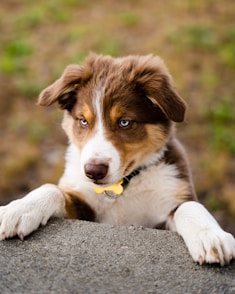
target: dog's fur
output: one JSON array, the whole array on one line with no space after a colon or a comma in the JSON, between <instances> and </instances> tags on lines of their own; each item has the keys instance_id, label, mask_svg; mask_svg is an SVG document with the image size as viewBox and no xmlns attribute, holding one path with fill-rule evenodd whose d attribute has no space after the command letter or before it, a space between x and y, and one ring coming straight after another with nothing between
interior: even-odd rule
<instances>
[{"instance_id":1,"label":"dog's fur","mask_svg":"<svg viewBox=\"0 0 235 294\"><path fill-rule=\"evenodd\" d=\"M214 263L227 264L235 255L235 242L232 235L222 230L215 220L203 206L197 202L185 153L175 136L174 122L183 122L186 107L185 103L173 87L171 77L162 60L151 55L143 56L129 56L121 58L114 58L107 56L97 56L92 54L83 65L71 65L67 67L61 77L39 95L39 104L47 106L57 102L64 111L63 128L68 136L70 143L67 153L65 171L57 186L50 184L44 185L33 191L25 197L0 208L0 238L3 240L17 235L22 239L36 229L41 224L46 224L49 218L53 216L95 221L117 225L140 225L152 228L164 227L177 232L182 236L194 260L200 263ZM125 185L123 193L119 196L108 191L109 187L126 177L130 183ZM107 187L107 191L100 194L93 189L97 187ZM135 176L128 176L138 169Z\"/></svg>"}]
</instances>

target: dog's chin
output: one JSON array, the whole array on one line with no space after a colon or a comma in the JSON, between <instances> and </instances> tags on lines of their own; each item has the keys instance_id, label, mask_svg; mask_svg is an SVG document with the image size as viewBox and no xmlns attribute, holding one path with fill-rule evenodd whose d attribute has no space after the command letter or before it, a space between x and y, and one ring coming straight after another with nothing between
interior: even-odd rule
<instances>
[{"instance_id":1,"label":"dog's chin","mask_svg":"<svg viewBox=\"0 0 235 294\"><path fill-rule=\"evenodd\" d=\"M100 186L106 186L110 184L108 183L107 183L104 181L98 180L92 181L93 184Z\"/></svg>"},{"instance_id":2,"label":"dog's chin","mask_svg":"<svg viewBox=\"0 0 235 294\"><path fill-rule=\"evenodd\" d=\"M111 179L107 179L95 180L90 180L93 184L99 186L103 187L107 187L115 184L120 181L120 179L124 178L121 176L116 178Z\"/></svg>"}]
</instances>

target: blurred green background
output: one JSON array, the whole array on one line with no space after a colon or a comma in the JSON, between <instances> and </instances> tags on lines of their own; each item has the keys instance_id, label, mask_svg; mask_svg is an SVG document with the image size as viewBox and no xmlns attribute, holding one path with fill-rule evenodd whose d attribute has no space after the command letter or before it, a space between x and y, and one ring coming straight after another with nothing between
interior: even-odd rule
<instances>
[{"instance_id":1,"label":"blurred green background","mask_svg":"<svg viewBox=\"0 0 235 294\"><path fill-rule=\"evenodd\" d=\"M4 204L16 198L24 196L30 190L46 182L56 183L63 171L64 161L64 152L66 148L67 140L60 127L62 112L55 107L43 108L36 106L37 96L42 89L59 77L66 65L83 61L90 51L116 56L131 54L146 54L151 53L159 55L164 59L174 78L178 91L188 104L186 122L178 126L178 135L186 147L192 167L195 184L199 198L221 223L224 228L235 234L235 54L235 0L171 0L167 1L153 0L128 0L124 1L104 0L97 1L81 0L47 0L43 1L19 0L2 0L0 6L0 85L1 89L0 104L0 171L0 204Z\"/></svg>"}]
</instances>

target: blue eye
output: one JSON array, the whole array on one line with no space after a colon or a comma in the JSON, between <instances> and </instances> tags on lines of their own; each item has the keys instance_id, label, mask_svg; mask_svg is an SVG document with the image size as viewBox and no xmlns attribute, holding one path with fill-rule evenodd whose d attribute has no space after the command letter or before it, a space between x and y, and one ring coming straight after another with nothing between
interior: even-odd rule
<instances>
[{"instance_id":1,"label":"blue eye","mask_svg":"<svg viewBox=\"0 0 235 294\"><path fill-rule=\"evenodd\" d=\"M85 118L81 118L80 121L81 126L85 127L88 126L88 122Z\"/></svg>"},{"instance_id":2,"label":"blue eye","mask_svg":"<svg viewBox=\"0 0 235 294\"><path fill-rule=\"evenodd\" d=\"M131 122L131 121L123 119L119 121L119 127L122 128L126 128L130 126Z\"/></svg>"}]
</instances>

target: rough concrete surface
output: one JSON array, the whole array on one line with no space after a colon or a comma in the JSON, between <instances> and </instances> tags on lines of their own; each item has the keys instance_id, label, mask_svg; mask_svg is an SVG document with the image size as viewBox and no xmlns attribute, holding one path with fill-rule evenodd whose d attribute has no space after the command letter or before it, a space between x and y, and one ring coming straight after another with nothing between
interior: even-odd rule
<instances>
[{"instance_id":1,"label":"rough concrete surface","mask_svg":"<svg viewBox=\"0 0 235 294\"><path fill-rule=\"evenodd\" d=\"M41 228L30 236L23 242L16 238L0 242L0 293L87 293L201 293L235 293L235 260L231 265L224 267L212 265L200 266L193 262L181 238L173 232L131 227L118 227L107 225L80 221L62 220L53 219L47 226Z\"/></svg>"}]
</instances>

